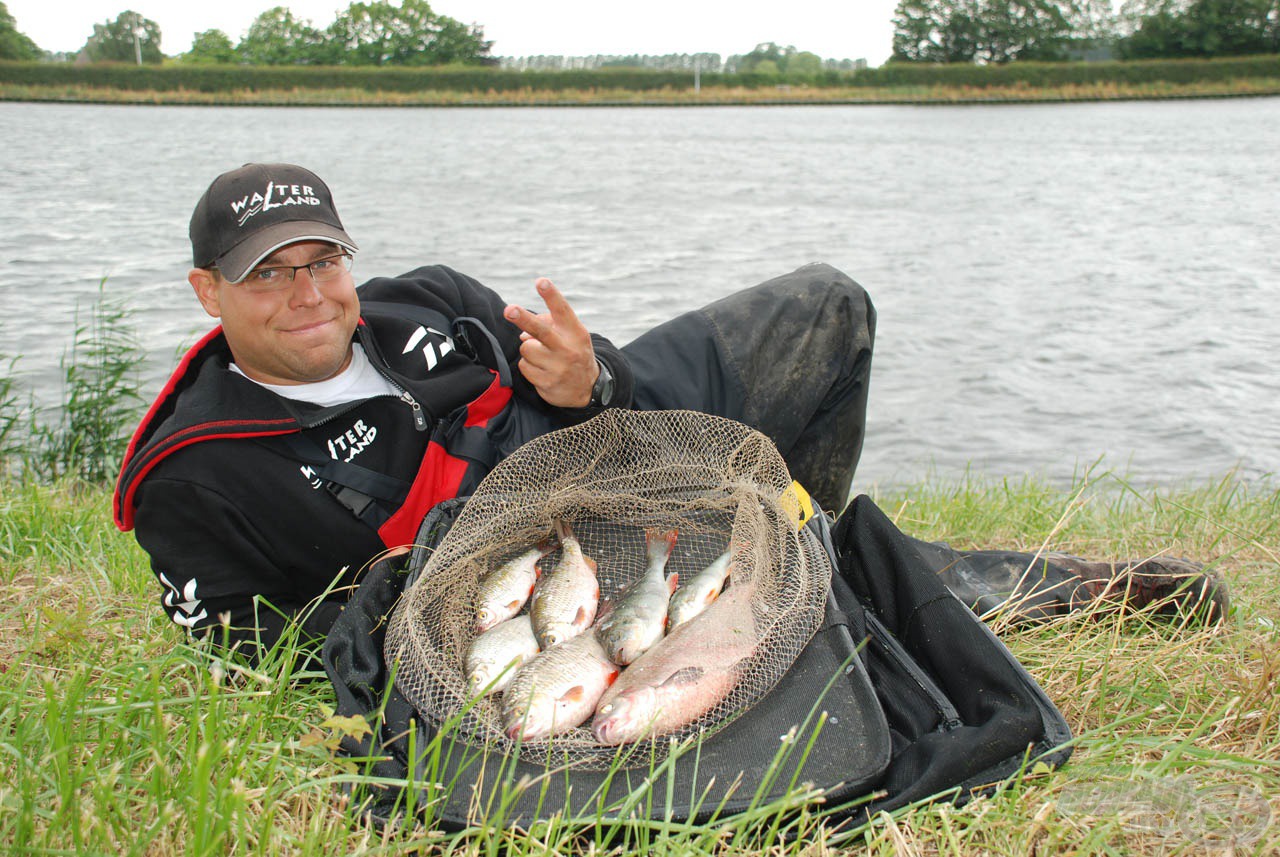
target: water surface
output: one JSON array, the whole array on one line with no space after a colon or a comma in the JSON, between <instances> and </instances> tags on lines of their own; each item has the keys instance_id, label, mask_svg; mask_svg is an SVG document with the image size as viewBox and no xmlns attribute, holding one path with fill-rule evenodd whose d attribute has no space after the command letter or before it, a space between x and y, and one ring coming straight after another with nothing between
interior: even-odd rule
<instances>
[{"instance_id":1,"label":"water surface","mask_svg":"<svg viewBox=\"0 0 1280 857\"><path fill-rule=\"evenodd\" d=\"M1251 479L1280 469L1280 263L1276 254L1280 190L1274 143L1280 136L1280 98L1209 101L945 107L884 106L739 108L457 109L215 108L0 104L0 292L9 311L0 319L3 353L21 355L16 371L48 401L57 399L58 361L70 341L77 307L103 288L129 301L150 354L144 385L154 394L184 346L209 326L184 280L190 261L186 230L192 206L215 174L251 160L285 160L305 164L327 178L349 231L361 245L356 277L396 274L423 263L446 263L529 305L535 276L549 275L565 289L587 325L621 343L676 313L810 261L828 261L866 286L880 312L868 432L858 483L897 483L929 474L1033 475L1063 481L1098 459L1141 484L1202 479L1236 468Z\"/></svg>"}]
</instances>

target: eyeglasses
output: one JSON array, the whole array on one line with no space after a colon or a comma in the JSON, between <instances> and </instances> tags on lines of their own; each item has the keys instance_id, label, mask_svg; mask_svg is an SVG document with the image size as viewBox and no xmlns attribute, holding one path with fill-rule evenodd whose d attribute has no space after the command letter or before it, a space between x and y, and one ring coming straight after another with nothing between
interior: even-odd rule
<instances>
[{"instance_id":1,"label":"eyeglasses","mask_svg":"<svg viewBox=\"0 0 1280 857\"><path fill-rule=\"evenodd\" d=\"M315 283L321 285L332 283L351 270L352 264L352 257L348 252L318 259L304 265L292 266L283 265L257 268L249 272L240 284L250 293L267 293L280 291L290 287L296 278L297 272L303 269L308 270Z\"/></svg>"}]
</instances>

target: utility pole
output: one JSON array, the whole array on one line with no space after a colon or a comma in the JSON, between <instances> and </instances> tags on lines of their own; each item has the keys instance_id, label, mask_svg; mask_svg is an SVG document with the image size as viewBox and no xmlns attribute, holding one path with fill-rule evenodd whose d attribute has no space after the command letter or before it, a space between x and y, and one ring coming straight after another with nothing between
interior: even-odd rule
<instances>
[{"instance_id":1,"label":"utility pole","mask_svg":"<svg viewBox=\"0 0 1280 857\"><path fill-rule=\"evenodd\" d=\"M134 39L136 64L142 66L142 59L140 43L140 35L142 30L140 13L135 12L134 17L132 30Z\"/></svg>"}]
</instances>

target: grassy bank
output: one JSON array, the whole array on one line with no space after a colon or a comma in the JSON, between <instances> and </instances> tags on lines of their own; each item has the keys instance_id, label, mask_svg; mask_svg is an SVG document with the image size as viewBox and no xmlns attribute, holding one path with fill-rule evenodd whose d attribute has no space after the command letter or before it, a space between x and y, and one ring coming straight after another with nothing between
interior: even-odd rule
<instances>
[{"instance_id":1,"label":"grassy bank","mask_svg":"<svg viewBox=\"0 0 1280 857\"><path fill-rule=\"evenodd\" d=\"M1103 82L1039 86L1022 83L994 86L928 84L873 87L819 87L799 85L778 85L766 87L665 88L650 90L600 89L472 91L428 90L412 92L370 91L358 88L245 89L215 92L192 90L125 90L79 84L55 85L31 85L0 83L0 101L124 104L255 106L461 107L802 105L807 104L942 104L1067 102L1238 97L1280 95L1280 78L1261 77L1223 81L1165 82Z\"/></svg>"},{"instance_id":2,"label":"grassy bank","mask_svg":"<svg viewBox=\"0 0 1280 857\"><path fill-rule=\"evenodd\" d=\"M658 832L609 827L629 849L655 852L828 854L856 845L874 854L1163 853L1237 847L1236 853L1274 853L1280 846L1280 796L1280 491L1270 484L1248 486L1229 478L1215 484L1169 491L1131 491L1112 477L1063 491L1032 482L984 484L928 482L875 498L906 532L963 547L1052 548L1095 557L1137 557L1163 553L1212 561L1230 581L1236 607L1224 626L1203 630L1106 616L1076 617L1038 628L1000 628L1002 637L1061 707L1079 741L1071 764L962 807L928 806L877 819L867 829L834 831L803 821L807 841L786 846L757 838L773 810L764 807L752 821ZM106 490L7 483L0 488L0 847L16 853L153 854L397 853L414 846L442 853L591 853L592 820L564 821L504 839L477 828L452 837L424 830L380 830L359 821L338 786L350 773L328 750L336 731L350 726L329 719L332 696L324 682L300 682L281 661L229 677L219 675L205 652L185 645L159 609L157 585L132 538L113 531Z\"/></svg>"}]
</instances>

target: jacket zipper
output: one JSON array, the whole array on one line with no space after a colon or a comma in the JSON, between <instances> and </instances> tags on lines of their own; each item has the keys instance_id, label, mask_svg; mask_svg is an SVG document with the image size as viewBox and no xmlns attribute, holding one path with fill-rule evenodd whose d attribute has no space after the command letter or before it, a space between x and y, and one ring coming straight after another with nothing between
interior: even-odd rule
<instances>
[{"instance_id":1,"label":"jacket zipper","mask_svg":"<svg viewBox=\"0 0 1280 857\"><path fill-rule=\"evenodd\" d=\"M411 409L416 431L426 431L429 425L422 407L412 396L408 391L401 391L400 400L408 404Z\"/></svg>"},{"instance_id":2,"label":"jacket zipper","mask_svg":"<svg viewBox=\"0 0 1280 857\"><path fill-rule=\"evenodd\" d=\"M403 387L387 374L373 357L381 358L380 352L370 336L363 336L358 329L357 336L369 357L369 362L376 372L388 382L399 393L398 398L410 407L416 431L421 432L429 429L431 424L422 405Z\"/></svg>"}]
</instances>

